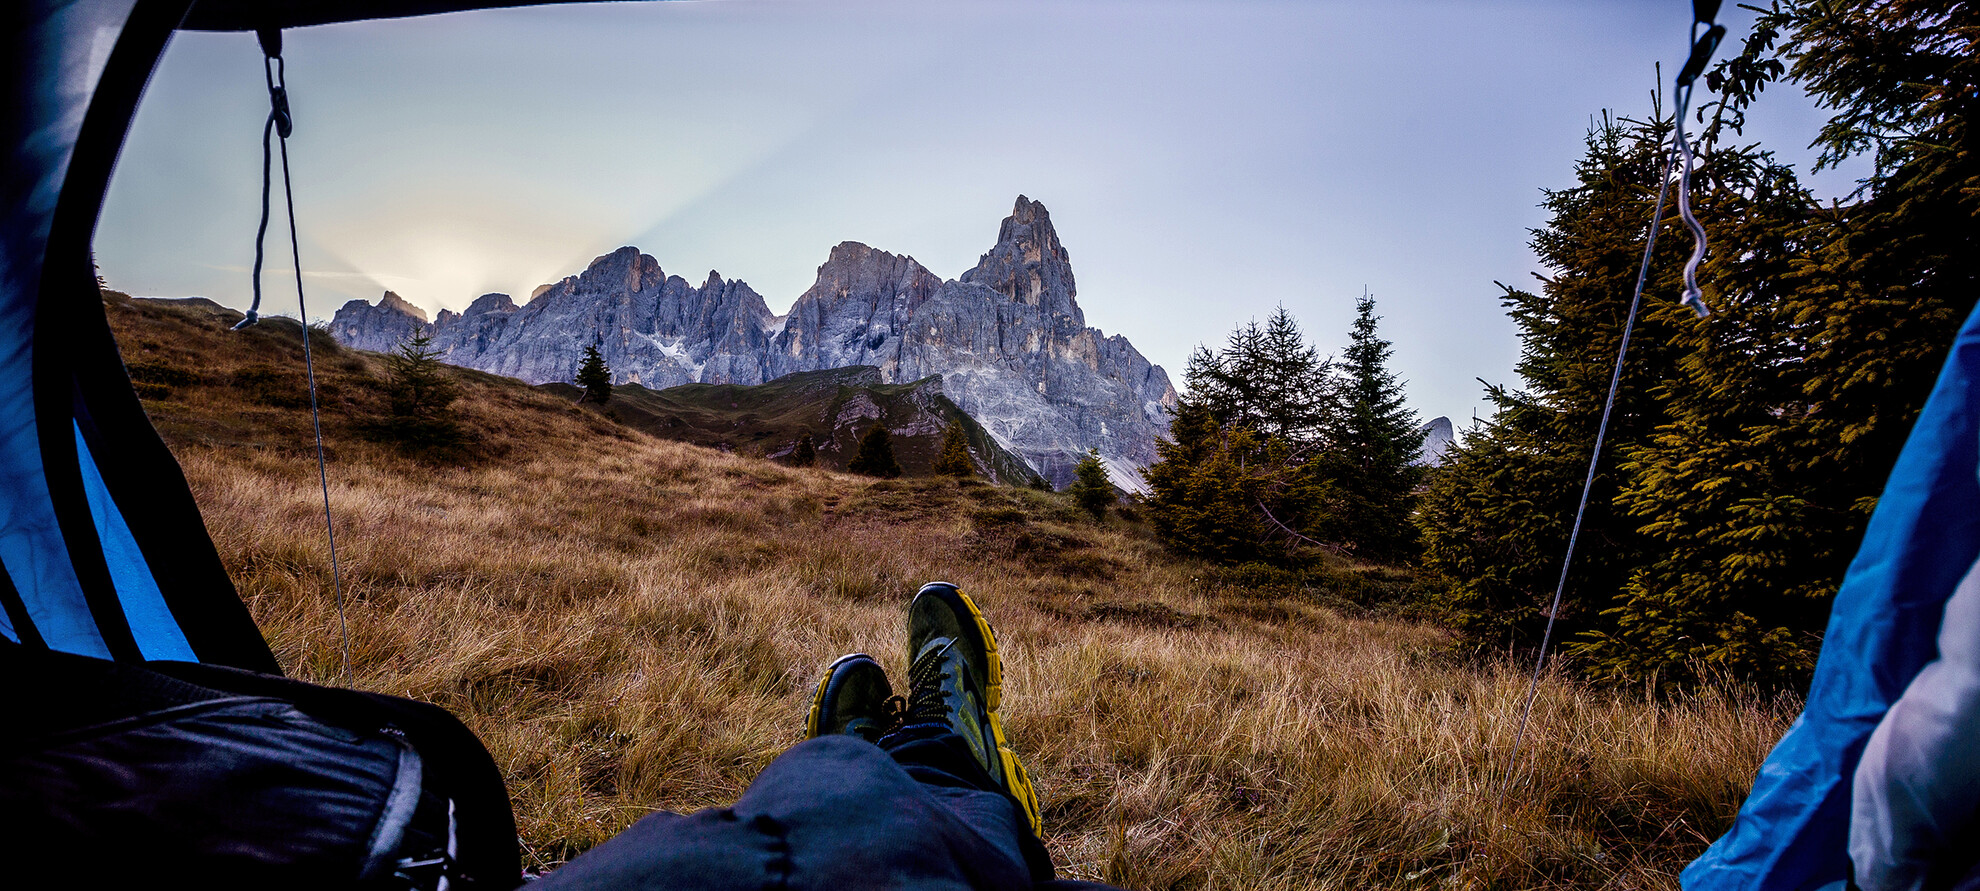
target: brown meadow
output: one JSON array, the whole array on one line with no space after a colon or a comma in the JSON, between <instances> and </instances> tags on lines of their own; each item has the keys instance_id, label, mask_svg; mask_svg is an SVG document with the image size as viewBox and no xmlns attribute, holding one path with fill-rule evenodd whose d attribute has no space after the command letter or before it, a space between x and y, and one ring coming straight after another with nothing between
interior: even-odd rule
<instances>
[{"instance_id":1,"label":"brown meadow","mask_svg":"<svg viewBox=\"0 0 1980 891\"><path fill-rule=\"evenodd\" d=\"M428 700L450 709L479 734L506 773L531 867L554 867L655 809L688 810L731 802L760 768L800 738L809 688L834 656L863 650L904 676L902 605L920 582L945 578L973 593L995 624L1006 656L1007 724L1039 787L1050 847L1064 874L1140 888L1661 888L1727 824L1762 758L1799 703L1721 688L1672 702L1545 677L1511 790L1502 792L1528 668L1459 653L1435 623L1357 606L1338 590L1394 571L1342 563L1316 584L1262 585L1166 554L1134 521L1086 521L1061 495L947 480L874 481L655 439L509 380L459 371L466 448L415 461L369 431L384 410L382 358L317 341L350 659L346 676L294 322L229 335L224 310L117 300L108 307L134 378L183 466L225 563L285 669L296 677Z\"/></svg>"}]
</instances>

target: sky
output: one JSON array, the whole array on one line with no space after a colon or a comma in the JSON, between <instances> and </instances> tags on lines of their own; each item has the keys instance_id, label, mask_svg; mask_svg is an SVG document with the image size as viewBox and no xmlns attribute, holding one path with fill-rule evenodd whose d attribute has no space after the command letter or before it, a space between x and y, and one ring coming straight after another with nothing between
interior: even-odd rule
<instances>
[{"instance_id":1,"label":"sky","mask_svg":"<svg viewBox=\"0 0 1980 891\"><path fill-rule=\"evenodd\" d=\"M392 290L431 313L497 290L520 300L620 245L635 245L697 285L712 270L749 283L780 314L809 286L832 246L847 239L915 258L944 279L960 276L989 248L1019 193L1046 204L1071 259L1087 324L1128 338L1180 386L1188 352L1284 304L1325 354L1341 350L1361 293L1373 295L1411 406L1425 419L1488 414L1479 380L1510 384L1519 345L1494 281L1525 287L1541 269L1526 242L1545 219L1541 189L1567 187L1595 115L1647 116L1659 61L1670 72L1684 60L1691 5L1683 0L1525 0L1518 2L1175 0L677 0L526 8L289 30L285 35L286 76L297 128L289 144L309 317ZM261 130L268 104L253 35L185 33L175 37L146 93L115 175L94 244L109 285L147 296L203 296L246 309L259 203ZM1791 88L1768 93L1745 134L1807 173L1823 113ZM298 312L277 191L263 312ZM1852 165L1812 178L1819 195L1845 195L1865 171ZM1725 54L1735 51L1752 14L1728 5Z\"/></svg>"}]
</instances>

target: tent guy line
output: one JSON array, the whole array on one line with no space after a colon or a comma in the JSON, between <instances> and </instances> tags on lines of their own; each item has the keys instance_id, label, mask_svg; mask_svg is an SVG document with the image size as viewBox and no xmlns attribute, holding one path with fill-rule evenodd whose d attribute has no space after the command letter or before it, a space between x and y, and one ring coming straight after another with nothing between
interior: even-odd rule
<instances>
[{"instance_id":1,"label":"tent guy line","mask_svg":"<svg viewBox=\"0 0 1980 891\"><path fill-rule=\"evenodd\" d=\"M334 597L340 632L342 671L347 684L352 676L349 633L327 479L327 468L317 385L303 284L287 141L293 132L293 118L287 98L284 60L281 51L281 31L275 28L261 28L257 33L264 55L264 68L271 106L262 137L263 161L260 223L256 234L253 273L253 304L233 330L241 330L258 323L262 292L261 275L265 257L265 243L271 197L271 135L279 137L285 202L297 294L305 368L332 576Z\"/></svg>"},{"instance_id":2,"label":"tent guy line","mask_svg":"<svg viewBox=\"0 0 1980 891\"><path fill-rule=\"evenodd\" d=\"M1692 85L1726 31L1713 21L1721 0L1694 0L1693 42L1689 57L1676 80L1672 153L1666 155L1657 199L1648 227L1644 251L1588 467L1541 642L1524 699L1512 750L1498 797L1501 804L1512 785L1541 676L1563 602L1566 585L1616 400L1633 330L1639 311L1670 185L1674 154L1684 158L1679 178L1679 206L1685 221L1695 236L1694 252L1685 272L1687 290L1681 301L1704 319L1710 314L1699 295L1695 280L1695 268L1706 249L1706 232L1689 209L1690 178L1693 172L1692 155L1683 130ZM1708 26L1703 36L1697 32L1700 24Z\"/></svg>"}]
</instances>

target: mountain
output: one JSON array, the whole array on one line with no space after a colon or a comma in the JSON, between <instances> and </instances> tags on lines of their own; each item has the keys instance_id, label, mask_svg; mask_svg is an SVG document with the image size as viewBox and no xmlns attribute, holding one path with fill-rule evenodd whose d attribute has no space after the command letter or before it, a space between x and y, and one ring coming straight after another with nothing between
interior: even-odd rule
<instances>
[{"instance_id":1,"label":"mountain","mask_svg":"<svg viewBox=\"0 0 1980 891\"><path fill-rule=\"evenodd\" d=\"M1036 476L1022 459L1002 448L982 427L945 395L939 375L900 384L886 384L878 367L860 365L819 371L796 372L760 385L695 383L656 391L637 384L615 385L609 402L602 408L623 424L666 438L783 460L806 432L813 435L819 466L842 470L856 452L859 440L875 422L885 424L893 437L894 455L909 476L930 476L950 423L962 422L977 474L998 483L1028 486ZM576 401L581 388L552 382L537 388Z\"/></svg>"},{"instance_id":2,"label":"mountain","mask_svg":"<svg viewBox=\"0 0 1980 891\"><path fill-rule=\"evenodd\" d=\"M617 383L662 389L693 383L755 385L796 373L872 365L883 384L898 385L939 375L944 395L983 425L997 445L1017 455L1056 485L1065 485L1088 447L1098 450L1118 486L1140 491L1139 469L1152 462L1176 395L1164 370L1148 362L1125 338L1088 327L1078 305L1071 263L1043 204L1020 196L991 249L960 278L945 281L911 258L848 241L832 248L813 285L780 317L747 284L711 272L700 287L665 273L653 258L630 246L599 257L581 273L543 287L520 307L506 294L483 294L462 313L443 311L434 320L389 292L376 304L353 300L337 312L330 330L345 345L380 351L394 349L410 332L427 331L447 362L540 383L571 381L585 347L598 345Z\"/></svg>"},{"instance_id":3,"label":"mountain","mask_svg":"<svg viewBox=\"0 0 1980 891\"><path fill-rule=\"evenodd\" d=\"M1421 465L1435 466L1443 464L1444 453L1453 445L1454 431L1452 423L1448 417L1438 417L1426 423L1418 430L1424 434L1424 439L1417 458L1414 463Z\"/></svg>"}]
</instances>

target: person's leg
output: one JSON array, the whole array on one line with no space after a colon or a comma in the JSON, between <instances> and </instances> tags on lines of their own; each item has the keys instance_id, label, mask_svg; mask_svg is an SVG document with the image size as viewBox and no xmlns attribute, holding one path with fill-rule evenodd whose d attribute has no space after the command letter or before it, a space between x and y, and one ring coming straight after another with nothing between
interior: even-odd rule
<instances>
[{"instance_id":1,"label":"person's leg","mask_svg":"<svg viewBox=\"0 0 1980 891\"><path fill-rule=\"evenodd\" d=\"M1050 859L1035 832L1038 810L1028 777L1006 741L997 710L1001 697L1001 665L989 624L969 598L950 584L925 585L909 606L910 688L906 701L887 707L890 689L876 662L858 653L835 661L820 684L807 717L807 739L770 763L733 806L687 815L656 813L545 878L544 891L575 888L1030 888L1054 878ZM876 727L895 728L873 745Z\"/></svg>"},{"instance_id":2,"label":"person's leg","mask_svg":"<svg viewBox=\"0 0 1980 891\"><path fill-rule=\"evenodd\" d=\"M733 806L687 814L655 813L532 886L540 889L750 888L858 888L1029 889L1035 876L1027 852L1017 844L1018 834L1036 844L1015 805L999 792L931 784L923 779L953 778L959 764L905 766L876 746L849 734L811 738L787 751L764 770ZM940 762L942 757L919 744L946 745L934 738L902 745L908 758Z\"/></svg>"},{"instance_id":3,"label":"person's leg","mask_svg":"<svg viewBox=\"0 0 1980 891\"><path fill-rule=\"evenodd\" d=\"M925 787L967 823L977 828L986 838L997 840L1006 857L1023 863L1033 880L1050 880L1055 872L1045 847L1033 831L1021 803L1004 790L975 759L965 739L944 727L907 729L883 739L882 746L907 775Z\"/></svg>"}]
</instances>

